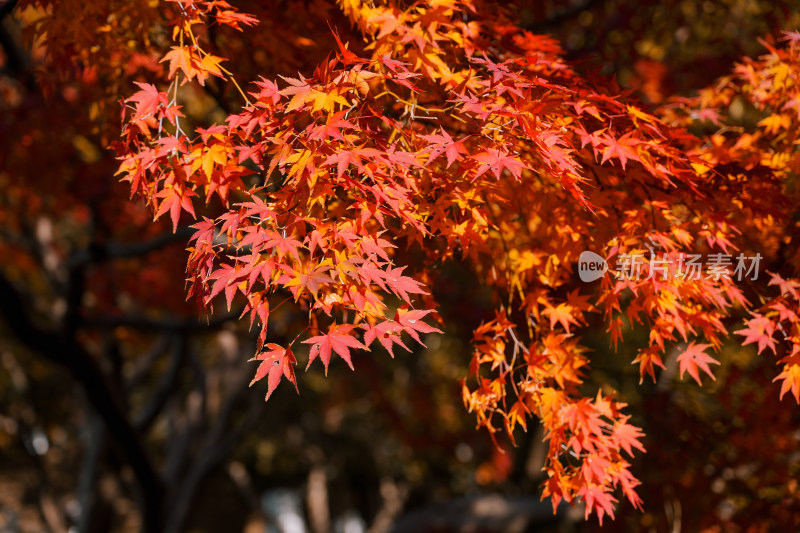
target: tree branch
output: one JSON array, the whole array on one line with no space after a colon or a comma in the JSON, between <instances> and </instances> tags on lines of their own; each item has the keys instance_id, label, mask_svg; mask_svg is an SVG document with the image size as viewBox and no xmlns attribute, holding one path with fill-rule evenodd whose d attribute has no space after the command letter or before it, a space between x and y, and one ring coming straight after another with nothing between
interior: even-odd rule
<instances>
[{"instance_id":1,"label":"tree branch","mask_svg":"<svg viewBox=\"0 0 800 533\"><path fill-rule=\"evenodd\" d=\"M601 0L585 0L585 1L572 7L569 7L544 20L534 22L523 26L523 29L529 30L533 32L543 32L553 27L569 20L577 16L582 12L593 7Z\"/></svg>"},{"instance_id":2,"label":"tree branch","mask_svg":"<svg viewBox=\"0 0 800 533\"><path fill-rule=\"evenodd\" d=\"M191 504L202 481L211 469L217 465L250 428L254 425L263 409L264 403L260 398L250 394L248 409L244 419L238 426L231 427L230 421L239 402L247 389L246 384L249 378L249 372L240 372L231 387L230 391L222 405L216 422L211 432L207 437L201 451L189 470L173 493L173 498L170 504L171 513L165 531L169 533L178 533L181 529L190 510Z\"/></svg>"},{"instance_id":3,"label":"tree branch","mask_svg":"<svg viewBox=\"0 0 800 533\"><path fill-rule=\"evenodd\" d=\"M14 73L19 76L19 80L29 92L34 92L37 86L34 76L27 66L26 55L22 52L10 33L3 24L4 19L13 11L19 1L16 0L8 0L0 6L0 46L5 51L6 57L6 66L10 72Z\"/></svg>"},{"instance_id":4,"label":"tree branch","mask_svg":"<svg viewBox=\"0 0 800 533\"><path fill-rule=\"evenodd\" d=\"M137 359L136 364L129 377L124 382L123 386L126 393L128 393L138 386L150 371L155 363L163 353L170 345L171 339L168 335L163 334L158 336L156 340L146 354Z\"/></svg>"},{"instance_id":5,"label":"tree branch","mask_svg":"<svg viewBox=\"0 0 800 533\"><path fill-rule=\"evenodd\" d=\"M237 311L225 313L206 322L191 319L177 318L150 319L145 317L131 316L105 317L94 317L83 319L81 326L88 328L105 328L128 327L143 331L160 331L183 332L211 331L218 329L228 322L241 316L241 311Z\"/></svg>"},{"instance_id":6,"label":"tree branch","mask_svg":"<svg viewBox=\"0 0 800 533\"><path fill-rule=\"evenodd\" d=\"M0 23L2 23L3 19L13 11L17 4L19 0L6 0L0 7Z\"/></svg>"},{"instance_id":7,"label":"tree branch","mask_svg":"<svg viewBox=\"0 0 800 533\"><path fill-rule=\"evenodd\" d=\"M179 373L185 359L186 339L182 336L178 335L173 340L172 359L168 371L164 373L155 390L148 404L135 422L135 426L139 432L144 432L151 425L166 404L171 394L175 390L175 385L178 379Z\"/></svg>"},{"instance_id":8,"label":"tree branch","mask_svg":"<svg viewBox=\"0 0 800 533\"><path fill-rule=\"evenodd\" d=\"M532 531L555 525L564 519L570 507L568 503L563 502L557 507L555 515L550 501L540 501L536 498L493 494L476 497L468 497L429 505L404 515L389 529L390 533L410 533L425 530L464 531Z\"/></svg>"},{"instance_id":9,"label":"tree branch","mask_svg":"<svg viewBox=\"0 0 800 533\"><path fill-rule=\"evenodd\" d=\"M176 232L166 232L143 242L129 244L109 242L103 244L95 243L72 254L68 262L68 268L76 268L89 263L95 263L115 259L137 257L145 255L170 243L189 239L195 231L189 226L183 226L178 228Z\"/></svg>"},{"instance_id":10,"label":"tree branch","mask_svg":"<svg viewBox=\"0 0 800 533\"><path fill-rule=\"evenodd\" d=\"M161 530L163 488L159 477L150 462L137 436L107 385L101 371L90 354L85 351L72 337L41 329L32 321L25 311L24 299L10 281L0 275L0 314L4 317L10 333L17 337L21 343L29 349L67 368L75 379L80 383L87 398L104 422L109 432L120 447L132 469L139 484L144 526L145 530L154 533Z\"/></svg>"},{"instance_id":11,"label":"tree branch","mask_svg":"<svg viewBox=\"0 0 800 533\"><path fill-rule=\"evenodd\" d=\"M78 479L76 494L80 507L80 512L78 522L78 533L89 533L91 529L93 516L97 499L97 481L100 469L99 461L106 441L105 434L105 428L101 420L96 415L90 414L87 426L87 442Z\"/></svg>"}]
</instances>

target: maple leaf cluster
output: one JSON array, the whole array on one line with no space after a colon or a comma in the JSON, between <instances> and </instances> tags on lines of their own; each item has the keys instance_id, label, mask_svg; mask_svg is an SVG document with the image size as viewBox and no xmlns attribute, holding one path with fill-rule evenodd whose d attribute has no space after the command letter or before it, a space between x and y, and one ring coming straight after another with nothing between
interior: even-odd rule
<instances>
[{"instance_id":1,"label":"maple leaf cluster","mask_svg":"<svg viewBox=\"0 0 800 533\"><path fill-rule=\"evenodd\" d=\"M342 0L338 5L368 42L358 54L336 36L337 50L311 73L255 81L245 92L219 57L204 51L202 33L215 24L241 30L257 21L221 1L177 0L172 45L163 57L171 84L164 90L146 82L128 99L125 126L117 147L122 177L158 218L168 215L175 229L184 213L195 219L188 266L189 293L210 309L220 295L229 308L243 301L242 316L259 329L256 381L267 378L268 399L283 378L296 385L294 350L308 344L308 365L319 359L327 372L333 353L353 368L352 351L403 348L441 330L426 322L437 310L430 285L442 263L459 260L492 290L497 316L474 330L472 364L462 388L465 405L493 436L501 430L510 436L532 416L541 420L549 443L544 494L554 502L584 500L587 515L614 516L617 488L637 508L641 504L629 461L635 450L644 451L641 432L622 411L626 405L597 390L586 395L590 357L576 334L596 315L604 319L614 346L638 323L649 329L649 342L636 356L641 378L654 375L672 352L681 370L699 383L703 373L713 378L711 349L720 353L732 323L745 311L754 313L737 332L761 351L790 349L777 380L800 401L800 312L794 273L774 274L762 289L777 285L781 293L757 309L739 281L728 275L691 278L656 275L652 261L637 280L606 275L598 284L577 285L574 273L580 252L594 249L610 260L625 255L675 257L698 250L708 253L761 252L774 264L798 264L797 225L792 198L798 167L797 133L800 45L794 33L762 60L742 63L731 77L693 99L674 99L656 112L645 110L608 80L582 75L566 62L554 40L517 29L504 9L476 0L445 0L423 4ZM186 125L178 96L187 82L206 83L211 77L231 82L241 93L243 107L207 129ZM703 141L688 132L700 122L718 124L735 98L745 98L761 116L753 132L727 135L724 128ZM270 313L285 304L307 312L309 326L286 347L268 342ZM771 241L779 244L771 250L755 248Z\"/></svg>"},{"instance_id":2,"label":"maple leaf cluster","mask_svg":"<svg viewBox=\"0 0 800 533\"><path fill-rule=\"evenodd\" d=\"M798 199L796 185L800 159L796 146L800 143L796 122L800 116L800 89L798 77L800 66L800 32L783 32L778 46L762 41L769 53L756 60L746 58L734 68L733 73L693 98L675 99L664 112L678 124L688 125L691 121L711 122L720 127L710 138L710 142L691 150L703 161L699 168L708 179L734 197L734 201L725 203L725 197L714 203L715 212L729 220L744 219L749 223L738 227L743 245L755 250L757 246L774 267L764 277L766 283L754 290L759 305L749 307L750 318L744 319L744 327L733 332L743 337L743 344L756 344L759 354L768 349L774 354L780 354L779 363L783 369L774 381L781 381L781 398L790 390L796 401L800 402L800 324L798 320L798 291L797 266L800 259L797 248L798 228L795 212ZM724 118L719 110L739 108L738 112Z\"/></svg>"}]
</instances>

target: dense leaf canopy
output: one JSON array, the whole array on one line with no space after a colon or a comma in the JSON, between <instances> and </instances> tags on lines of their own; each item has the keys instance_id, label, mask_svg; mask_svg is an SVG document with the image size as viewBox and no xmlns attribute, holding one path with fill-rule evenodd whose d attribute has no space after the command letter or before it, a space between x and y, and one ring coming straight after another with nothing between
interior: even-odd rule
<instances>
[{"instance_id":1,"label":"dense leaf canopy","mask_svg":"<svg viewBox=\"0 0 800 533\"><path fill-rule=\"evenodd\" d=\"M168 313L192 314L174 287L182 285L202 319L175 323L173 331L213 328L238 320L255 338L243 349L259 366L236 361L271 403L289 402L282 389L304 390L295 365L326 374L343 363L358 373L385 352L398 362L409 352L434 353L426 344L467 336L469 344L450 345L464 372L455 376L465 408L500 450L530 431L543 441L543 497L584 505L585 517L614 518L621 498L644 512L641 527L654 523L634 463L659 471L667 466L641 454L660 445L640 428L669 408L641 400L644 391L668 391L691 403L689 388L710 386L717 395L685 410L699 418L673 421L688 432L718 403L740 403L764 383L777 383L759 402L774 412L774 448L753 454L751 464L767 473L750 488L761 496L744 504L767 509L751 523L767 525L770 506L798 509L800 495L787 467L800 398L800 230L797 207L800 164L800 33L789 28L761 42L761 56L736 62L728 75L689 95L667 95L657 34L646 47L650 57L628 71L641 93L622 89L603 64L570 60L586 41L571 43L571 53L527 18L572 17L481 0L252 2L235 7L224 0L112 1L102 3L26 0L15 6L22 31L42 72L30 77L7 49L6 68L21 74L0 79L3 207L3 253L18 259L3 269L3 309L22 344L66 365L81 380L102 379L101 347L118 334L139 345L123 357L136 361L146 338L136 327L159 322ZM37 319L11 316L21 283L40 295L31 305L61 328L42 336ZM124 447L143 490L162 485L139 446ZM117 440L147 430L167 401L160 399L138 428L111 430ZM105 268L105 262L155 250L172 241L161 257ZM588 3L575 10L584 27L607 16ZM176 377L188 356L177 335L175 366L163 372ZM168 509L153 508L145 521L171 524ZM33 108L25 99L39 90L51 99L47 107ZM638 371L604 378L603 365L623 370L632 362ZM774 523L798 525L795 516L778 513ZM484 476L505 477L498 459ZM37 175L37 168L61 166L60 174ZM718 439L732 446L738 438L721 431ZM742 408L738 424L758 414ZM770 364L757 367L751 348ZM114 181L124 182L130 195L119 194ZM119 413L100 413L106 423Z\"/></svg>"}]
</instances>

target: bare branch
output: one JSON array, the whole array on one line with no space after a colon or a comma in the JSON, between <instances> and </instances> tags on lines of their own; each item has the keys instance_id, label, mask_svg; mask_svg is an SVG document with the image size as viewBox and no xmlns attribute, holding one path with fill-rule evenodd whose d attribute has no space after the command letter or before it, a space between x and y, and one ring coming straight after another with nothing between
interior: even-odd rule
<instances>
[{"instance_id":1,"label":"bare branch","mask_svg":"<svg viewBox=\"0 0 800 533\"><path fill-rule=\"evenodd\" d=\"M210 331L218 329L228 322L241 316L241 311L237 311L226 313L205 322L190 319L172 318L152 319L140 316L94 317L84 319L81 325L87 328L105 328L128 327L143 331L197 332L204 331Z\"/></svg>"},{"instance_id":2,"label":"bare branch","mask_svg":"<svg viewBox=\"0 0 800 533\"><path fill-rule=\"evenodd\" d=\"M145 241L130 244L110 242L102 244L95 243L72 254L68 261L68 268L76 268L89 263L96 263L114 259L137 257L142 256L172 243L189 239L195 231L190 227L184 226L178 228L176 232L167 232Z\"/></svg>"},{"instance_id":3,"label":"bare branch","mask_svg":"<svg viewBox=\"0 0 800 533\"><path fill-rule=\"evenodd\" d=\"M208 436L201 451L181 484L172 491L173 499L170 503L169 507L171 511L165 531L169 533L179 533L190 509L194 496L202 481L211 469L218 464L246 432L250 428L256 423L265 403L255 395L249 395L249 406L245 418L238 426L231 428L230 421L240 400L245 394L247 390L246 384L249 378L249 371L242 370L229 388L229 392L220 410L214 428Z\"/></svg>"},{"instance_id":4,"label":"bare branch","mask_svg":"<svg viewBox=\"0 0 800 533\"><path fill-rule=\"evenodd\" d=\"M17 4L19 0L6 0L0 7L0 23L2 23L3 19L13 11Z\"/></svg>"},{"instance_id":5,"label":"bare branch","mask_svg":"<svg viewBox=\"0 0 800 533\"><path fill-rule=\"evenodd\" d=\"M0 313L4 317L9 333L15 336L29 349L67 368L82 387L90 403L103 420L110 433L123 452L139 483L145 531L160 531L163 490L160 479L150 462L135 432L108 386L101 371L90 354L77 344L71 335L44 330L35 325L25 311L24 299L15 287L4 277L0 276Z\"/></svg>"},{"instance_id":6,"label":"bare branch","mask_svg":"<svg viewBox=\"0 0 800 533\"><path fill-rule=\"evenodd\" d=\"M154 393L150 395L151 399L134 424L138 431L143 432L153 423L158 415L166 404L170 396L175 390L180 370L185 359L186 343L186 338L177 334L172 341L171 363L168 371L164 373Z\"/></svg>"},{"instance_id":7,"label":"bare branch","mask_svg":"<svg viewBox=\"0 0 800 533\"><path fill-rule=\"evenodd\" d=\"M569 6L544 20L537 21L523 27L533 32L543 32L549 30L558 25L576 17L582 12L593 7L602 0L586 0L573 6Z\"/></svg>"}]
</instances>

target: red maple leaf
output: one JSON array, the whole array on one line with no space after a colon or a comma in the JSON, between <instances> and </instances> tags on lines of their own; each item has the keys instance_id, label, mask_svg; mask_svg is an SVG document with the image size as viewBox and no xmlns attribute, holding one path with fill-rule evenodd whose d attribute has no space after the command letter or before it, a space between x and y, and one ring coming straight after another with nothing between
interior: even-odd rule
<instances>
[{"instance_id":1,"label":"red maple leaf","mask_svg":"<svg viewBox=\"0 0 800 533\"><path fill-rule=\"evenodd\" d=\"M577 495L583 497L586 504L585 519L588 519L592 511L596 511L600 525L602 525L603 518L607 513L613 520L614 516L614 504L618 501L610 493L606 491L604 486L592 483L582 486Z\"/></svg>"},{"instance_id":2,"label":"red maple leaf","mask_svg":"<svg viewBox=\"0 0 800 533\"><path fill-rule=\"evenodd\" d=\"M410 302L409 293L416 294L429 294L422 288L422 284L410 277L401 275L405 267L392 268L387 267L385 279L386 283L391 290L406 302Z\"/></svg>"},{"instance_id":3,"label":"red maple leaf","mask_svg":"<svg viewBox=\"0 0 800 533\"><path fill-rule=\"evenodd\" d=\"M768 285L778 285L782 295L790 295L797 299L799 298L797 289L800 288L800 284L795 280L787 280L775 273L771 273L771 278Z\"/></svg>"},{"instance_id":4,"label":"red maple leaf","mask_svg":"<svg viewBox=\"0 0 800 533\"><path fill-rule=\"evenodd\" d=\"M291 279L285 283L285 287L298 287L292 290L296 299L304 287L316 298L318 292L321 285L335 281L325 274L332 267L328 266L318 266L312 269L311 265L306 265L305 271L292 271L290 275Z\"/></svg>"},{"instance_id":5,"label":"red maple leaf","mask_svg":"<svg viewBox=\"0 0 800 533\"><path fill-rule=\"evenodd\" d=\"M125 100L131 102L135 102L138 104L133 118L139 120L148 116L154 116L159 106L168 106L168 98L167 94L163 92L159 92L157 88L153 85L139 82L133 82L142 89Z\"/></svg>"},{"instance_id":6,"label":"red maple leaf","mask_svg":"<svg viewBox=\"0 0 800 533\"><path fill-rule=\"evenodd\" d=\"M758 353L760 353L768 346L774 353L776 349L775 341L772 337L775 330L775 324L768 318L760 314L756 314L753 318L745 322L747 327L733 332L739 335L746 336L743 345L757 343L758 347Z\"/></svg>"},{"instance_id":7,"label":"red maple leaf","mask_svg":"<svg viewBox=\"0 0 800 533\"><path fill-rule=\"evenodd\" d=\"M276 232L272 232L272 236L263 243L266 248L274 248L278 253L278 257L281 258L288 254L295 258L295 260L300 261L298 248L304 248L303 243L284 233L280 234Z\"/></svg>"},{"instance_id":8,"label":"red maple leaf","mask_svg":"<svg viewBox=\"0 0 800 533\"><path fill-rule=\"evenodd\" d=\"M619 159L623 169L625 169L628 160L633 160L637 161L640 159L637 151L635 147L643 142L638 139L631 138L632 132L629 132L617 139L610 135L604 135L603 138L608 144L604 150L601 163L605 163L610 157L615 157Z\"/></svg>"},{"instance_id":9,"label":"red maple leaf","mask_svg":"<svg viewBox=\"0 0 800 533\"><path fill-rule=\"evenodd\" d=\"M355 129L356 126L344 119L346 111L341 111L327 118L325 125L315 125L313 128L309 126L311 131L307 138L310 140L317 140L326 141L329 137L337 140L344 141L345 139L340 129Z\"/></svg>"},{"instance_id":10,"label":"red maple leaf","mask_svg":"<svg viewBox=\"0 0 800 533\"><path fill-rule=\"evenodd\" d=\"M368 326L364 336L364 344L368 346L377 339L383 347L394 357L393 350L395 343L410 352L411 351L403 342L400 333L404 329L399 323L392 320L387 320L378 323L374 326Z\"/></svg>"},{"instance_id":11,"label":"red maple leaf","mask_svg":"<svg viewBox=\"0 0 800 533\"><path fill-rule=\"evenodd\" d=\"M618 445L620 447L627 452L628 455L633 456L632 448L636 448L643 452L645 450L639 439L645 436L641 430L637 427L627 423L628 417L626 416L619 420L615 423L612 432L612 436Z\"/></svg>"},{"instance_id":12,"label":"red maple leaf","mask_svg":"<svg viewBox=\"0 0 800 533\"><path fill-rule=\"evenodd\" d=\"M709 344L695 344L693 340L686 349L677 358L682 378L686 371L696 380L698 384L702 385L699 374L698 367L715 380L715 377L710 369L709 364L718 364L720 363L704 352L713 345Z\"/></svg>"},{"instance_id":13,"label":"red maple leaf","mask_svg":"<svg viewBox=\"0 0 800 533\"><path fill-rule=\"evenodd\" d=\"M424 344L419 337L419 333L442 333L442 331L425 323L422 319L434 310L408 310L405 308L399 308L395 316L395 321L397 321L405 332L409 334L416 341L424 346Z\"/></svg>"},{"instance_id":14,"label":"red maple leaf","mask_svg":"<svg viewBox=\"0 0 800 533\"><path fill-rule=\"evenodd\" d=\"M503 170L507 169L515 178L520 179L522 170L529 168L524 163L510 155L509 153L502 149L492 148L478 154L473 157L476 161L482 164L473 179L476 179L490 169L497 179L500 179Z\"/></svg>"},{"instance_id":15,"label":"red maple leaf","mask_svg":"<svg viewBox=\"0 0 800 533\"><path fill-rule=\"evenodd\" d=\"M296 391L300 392L297 387L296 378L293 366L296 364L296 360L291 350L291 347L285 348L276 344L268 344L266 347L269 351L264 352L251 359L251 361L257 360L262 361L257 370L255 376L251 382L250 386L267 376L268 385L268 389L265 400L268 400L271 395L277 387L280 381L282 376L289 380L295 387Z\"/></svg>"},{"instance_id":16,"label":"red maple leaf","mask_svg":"<svg viewBox=\"0 0 800 533\"><path fill-rule=\"evenodd\" d=\"M453 164L459 155L468 153L464 143L464 139L456 141L451 137L447 131L442 130L441 134L421 135L422 138L432 144L426 148L429 154L428 162L432 162L444 152L447 159L447 169Z\"/></svg>"},{"instance_id":17,"label":"red maple leaf","mask_svg":"<svg viewBox=\"0 0 800 533\"><path fill-rule=\"evenodd\" d=\"M221 10L216 13L215 17L218 23L227 25L241 31L240 23L249 26L256 25L259 21L253 16L231 10Z\"/></svg>"},{"instance_id":18,"label":"red maple leaf","mask_svg":"<svg viewBox=\"0 0 800 533\"><path fill-rule=\"evenodd\" d=\"M195 218L196 216L191 198L197 195L190 189L185 189L181 187L168 187L156 194L156 198L162 198L157 212L154 218L157 219L169 212L173 227L173 232L176 232L181 210L185 211Z\"/></svg>"},{"instance_id":19,"label":"red maple leaf","mask_svg":"<svg viewBox=\"0 0 800 533\"><path fill-rule=\"evenodd\" d=\"M332 350L344 359L350 368L354 370L350 354L350 348L368 349L367 347L349 333L358 327L351 324L343 324L341 325L335 325L330 328L327 334L315 336L302 342L312 345L309 355L308 368L313 361L319 356L325 368L326 376L330 360Z\"/></svg>"}]
</instances>

